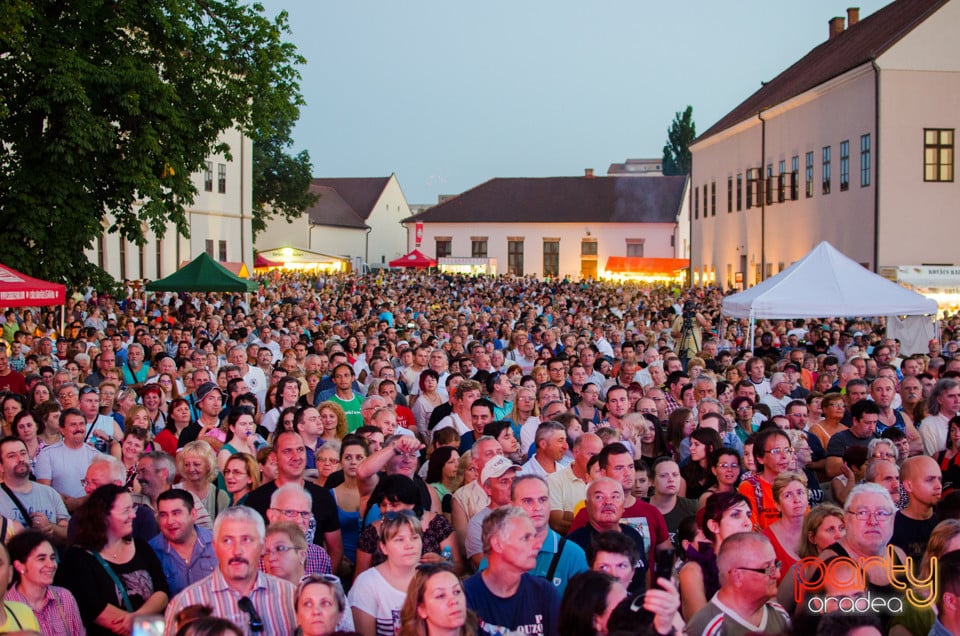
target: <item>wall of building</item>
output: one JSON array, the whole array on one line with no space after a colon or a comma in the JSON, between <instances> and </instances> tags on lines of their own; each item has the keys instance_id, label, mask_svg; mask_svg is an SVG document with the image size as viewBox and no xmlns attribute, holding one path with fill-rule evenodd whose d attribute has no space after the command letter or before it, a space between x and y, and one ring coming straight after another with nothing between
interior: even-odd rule
<instances>
[{"instance_id":1,"label":"wall of building","mask_svg":"<svg viewBox=\"0 0 960 636\"><path fill-rule=\"evenodd\" d=\"M212 155L207 159L212 163L213 173L212 191L206 191L204 172L192 174L191 178L198 191L195 202L185 210L190 230L190 238L177 235L173 226L169 226L166 235L160 240L145 227L146 243L141 247L126 241L122 245L118 233L106 233L113 221L108 214L104 220L104 234L101 242L97 242L84 253L91 262L98 263L115 279L158 279L173 273L178 269L180 262L192 259L207 249L207 240L213 241L213 258L220 260L245 263L252 271L253 249L251 218L252 202L252 144L235 129L224 133L223 138L231 147L233 159L229 161L222 155ZM218 168L222 164L226 170L226 193L219 193ZM220 244L225 241L226 258L221 259Z\"/></svg>"},{"instance_id":2,"label":"wall of building","mask_svg":"<svg viewBox=\"0 0 960 636\"><path fill-rule=\"evenodd\" d=\"M450 237L453 257L472 257L472 240L485 238L487 242L487 257L497 258L497 273L508 273L508 241L522 238L524 243L523 274L541 277L543 273L543 244L545 239L559 239L559 276L577 278L581 276L581 246L584 239L596 239L598 272L604 269L609 256L627 256L627 240L643 240L643 257L675 258L675 224L633 223L604 223L583 222L562 224L546 223L481 223L473 224L451 223L425 223L420 251L430 257L437 258L436 243L438 237ZM415 248L415 222L408 225L408 251Z\"/></svg>"},{"instance_id":3,"label":"wall of building","mask_svg":"<svg viewBox=\"0 0 960 636\"><path fill-rule=\"evenodd\" d=\"M366 222L372 228L369 238L369 247L365 258L371 266L383 265L401 256L406 253L406 231L401 221L412 214L396 176L392 175ZM357 255L364 256L366 252L360 251Z\"/></svg>"},{"instance_id":4,"label":"wall of building","mask_svg":"<svg viewBox=\"0 0 960 636\"><path fill-rule=\"evenodd\" d=\"M868 134L874 140L873 70L867 64L761 114L765 124L757 116L694 145L691 187L700 191L690 196L692 215L692 265L696 280L713 280L727 287L742 270L744 286L750 286L790 265L824 239L855 260L873 265L873 177L867 187L860 187L860 136ZM747 209L747 188L749 169L759 167L764 184L770 164L776 177L780 172L780 161L784 162L784 172L791 173L794 156L798 162L798 200L791 200L789 186L783 203L775 190L773 204ZM841 141L849 140L849 184L847 190L840 190ZM822 193L823 146L831 146L831 193ZM806 153L814 153L813 196L808 198L805 191ZM704 185L709 202L713 183L716 187L716 213L711 203L708 216L704 219ZM737 175L742 175L742 209L737 209ZM728 211L728 178L733 181L732 211ZM767 264L765 273L758 270L762 262Z\"/></svg>"},{"instance_id":5,"label":"wall of building","mask_svg":"<svg viewBox=\"0 0 960 636\"><path fill-rule=\"evenodd\" d=\"M956 25L960 23L960 3L952 2L945 5L878 59L881 70L880 137L880 217L879 262L881 266L932 264L957 264L960 260L956 239L960 231L960 218L957 214L960 186L956 173L952 182L924 182L924 128L954 129L954 171L956 171L956 132L960 127L960 44L956 35Z\"/></svg>"}]
</instances>

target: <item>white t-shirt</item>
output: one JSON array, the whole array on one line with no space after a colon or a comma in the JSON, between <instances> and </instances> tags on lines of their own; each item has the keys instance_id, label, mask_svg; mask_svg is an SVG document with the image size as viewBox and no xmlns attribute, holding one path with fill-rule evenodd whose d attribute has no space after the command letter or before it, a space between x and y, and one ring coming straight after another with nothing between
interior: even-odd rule
<instances>
[{"instance_id":1,"label":"white t-shirt","mask_svg":"<svg viewBox=\"0 0 960 636\"><path fill-rule=\"evenodd\" d=\"M364 571L356 578L348 595L348 600L352 608L361 610L376 619L376 636L395 636L400 626L400 612L406 597L406 590L398 590L391 586L375 567Z\"/></svg>"},{"instance_id":2,"label":"white t-shirt","mask_svg":"<svg viewBox=\"0 0 960 636\"><path fill-rule=\"evenodd\" d=\"M36 466L36 476L38 480L50 480L50 484L59 494L77 498L85 496L86 493L80 481L85 478L86 470L94 459L102 458L103 454L85 443L80 449L71 449L61 441L51 446L45 447L38 456Z\"/></svg>"}]
</instances>

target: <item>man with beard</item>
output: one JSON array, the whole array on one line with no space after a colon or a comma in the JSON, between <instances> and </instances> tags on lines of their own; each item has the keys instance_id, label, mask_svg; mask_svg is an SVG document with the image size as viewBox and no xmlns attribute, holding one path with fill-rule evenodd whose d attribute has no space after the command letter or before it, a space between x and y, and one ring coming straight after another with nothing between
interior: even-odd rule
<instances>
[{"instance_id":1,"label":"man with beard","mask_svg":"<svg viewBox=\"0 0 960 636\"><path fill-rule=\"evenodd\" d=\"M12 437L6 437L0 441L0 464L3 470L3 488L0 492L0 512L4 517L18 521L25 527L39 530L54 543L62 547L66 542L69 514L62 499L53 488L30 481L29 451L23 441Z\"/></svg>"}]
</instances>

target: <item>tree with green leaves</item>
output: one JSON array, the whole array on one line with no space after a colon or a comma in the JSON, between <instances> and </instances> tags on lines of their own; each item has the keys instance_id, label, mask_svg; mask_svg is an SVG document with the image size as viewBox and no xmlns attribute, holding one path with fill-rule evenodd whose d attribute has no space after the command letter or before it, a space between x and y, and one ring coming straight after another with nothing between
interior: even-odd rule
<instances>
[{"instance_id":1,"label":"tree with green leaves","mask_svg":"<svg viewBox=\"0 0 960 636\"><path fill-rule=\"evenodd\" d=\"M147 228L160 238L170 229L188 236L187 208L197 193L190 174L200 171L208 154L231 153L219 133L236 126L255 146L255 213L258 224L274 213L292 217L309 205L309 155L287 156L290 132L303 104L297 67L306 62L284 37L290 32L286 12L270 19L261 5L227 0L9 0L0 14L0 218L5 235L0 243L0 261L41 278L106 288L114 281L82 255L104 231L105 218L112 219L108 231L141 245Z\"/></svg>"},{"instance_id":2,"label":"tree with green leaves","mask_svg":"<svg viewBox=\"0 0 960 636\"><path fill-rule=\"evenodd\" d=\"M668 130L667 144L663 148L662 166L664 175L685 175L690 173L691 163L691 155L689 147L696 137L696 127L692 117L692 106L688 105L682 113L677 112L673 121Z\"/></svg>"}]
</instances>

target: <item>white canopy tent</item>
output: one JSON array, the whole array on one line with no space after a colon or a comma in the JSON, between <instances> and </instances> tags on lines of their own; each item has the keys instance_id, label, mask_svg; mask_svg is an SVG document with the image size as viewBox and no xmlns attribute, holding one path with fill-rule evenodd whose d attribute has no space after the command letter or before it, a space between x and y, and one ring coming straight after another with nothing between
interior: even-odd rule
<instances>
[{"instance_id":1,"label":"white canopy tent","mask_svg":"<svg viewBox=\"0 0 960 636\"><path fill-rule=\"evenodd\" d=\"M723 313L728 316L750 319L750 342L752 347L754 326L756 319L783 319L839 316L848 317L865 316L936 315L938 307L936 302L871 272L824 241L801 259L777 275L745 291L723 299Z\"/></svg>"}]
</instances>

